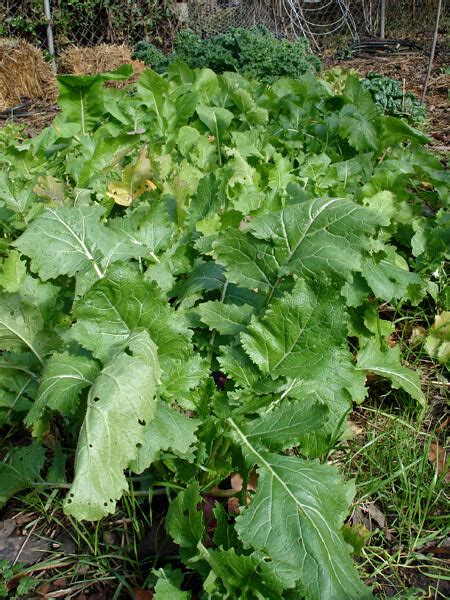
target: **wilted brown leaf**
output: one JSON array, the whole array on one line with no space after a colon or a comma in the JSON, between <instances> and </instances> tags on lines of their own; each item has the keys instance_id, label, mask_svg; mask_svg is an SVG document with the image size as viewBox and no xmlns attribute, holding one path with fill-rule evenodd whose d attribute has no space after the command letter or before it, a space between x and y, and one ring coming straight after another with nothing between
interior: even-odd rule
<instances>
[{"instance_id":1,"label":"wilted brown leaf","mask_svg":"<svg viewBox=\"0 0 450 600\"><path fill-rule=\"evenodd\" d=\"M138 588L133 588L133 592L136 600L152 600L153 598L153 592L150 590L145 590Z\"/></svg>"},{"instance_id":2,"label":"wilted brown leaf","mask_svg":"<svg viewBox=\"0 0 450 600\"><path fill-rule=\"evenodd\" d=\"M441 475L443 472L447 472L445 478L447 483L450 483L450 473L448 470L448 461L447 454L444 448L440 447L437 443L431 443L428 455L430 461L437 469L438 474Z\"/></svg>"}]
</instances>

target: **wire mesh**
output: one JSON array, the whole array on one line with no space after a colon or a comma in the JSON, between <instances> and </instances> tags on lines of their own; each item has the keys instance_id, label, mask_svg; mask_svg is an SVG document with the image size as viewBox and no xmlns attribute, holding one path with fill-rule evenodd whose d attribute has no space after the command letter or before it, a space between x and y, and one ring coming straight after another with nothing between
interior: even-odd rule
<instances>
[{"instance_id":1,"label":"wire mesh","mask_svg":"<svg viewBox=\"0 0 450 600\"><path fill-rule=\"evenodd\" d=\"M352 38L379 36L380 32L380 10L381 0L191 0L183 3L170 0L51 0L52 24L58 53L68 45L90 46L102 43L125 43L132 45L144 38L164 48L170 47L174 32L181 26L177 15L183 15L183 26L188 26L202 36L225 32L234 27L264 26L278 36L289 37L308 36L316 49L345 36ZM386 37L407 37L411 39L432 33L438 0L385 0L385 27ZM42 48L46 47L46 23L42 0L2 0L0 7L0 36L24 38Z\"/></svg>"},{"instance_id":2,"label":"wire mesh","mask_svg":"<svg viewBox=\"0 0 450 600\"><path fill-rule=\"evenodd\" d=\"M354 39L367 36L379 36L381 27L381 0L191 0L188 5L189 9L189 26L201 35L206 36L212 33L221 33L232 27L247 27L257 25L263 25L278 35L290 37L307 35L317 47L326 44L327 40L340 36L348 36ZM413 37L418 34L432 31L438 0L385 0L385 31L387 36Z\"/></svg>"},{"instance_id":3,"label":"wire mesh","mask_svg":"<svg viewBox=\"0 0 450 600\"><path fill-rule=\"evenodd\" d=\"M168 0L84 0L50 0L52 17L51 22L58 51L69 45L91 46L103 43L127 43L133 46L137 41L150 38L160 46L167 47L177 26L177 20L172 8L173 2ZM2 0L0 7L0 36L21 37L41 47L46 46L46 30L47 22L45 18L42 0Z\"/></svg>"}]
</instances>

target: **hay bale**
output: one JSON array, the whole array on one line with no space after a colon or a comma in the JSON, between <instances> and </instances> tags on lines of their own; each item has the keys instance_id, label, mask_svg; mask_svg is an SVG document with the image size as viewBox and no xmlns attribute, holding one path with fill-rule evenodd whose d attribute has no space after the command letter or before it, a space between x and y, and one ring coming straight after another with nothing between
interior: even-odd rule
<instances>
[{"instance_id":1,"label":"hay bale","mask_svg":"<svg viewBox=\"0 0 450 600\"><path fill-rule=\"evenodd\" d=\"M124 64L132 64L134 72L132 80L136 78L144 70L145 66L141 61L136 61L131 58L131 49L125 45L101 44L93 47L73 47L69 48L62 53L59 60L59 70L61 73L76 74L97 74L115 70ZM115 85L119 85L123 82L114 82Z\"/></svg>"},{"instance_id":2,"label":"hay bale","mask_svg":"<svg viewBox=\"0 0 450 600\"><path fill-rule=\"evenodd\" d=\"M23 97L54 102L57 96L56 82L50 64L46 62L41 51L27 42L21 40L6 38L0 38L0 111L19 105Z\"/></svg>"}]
</instances>

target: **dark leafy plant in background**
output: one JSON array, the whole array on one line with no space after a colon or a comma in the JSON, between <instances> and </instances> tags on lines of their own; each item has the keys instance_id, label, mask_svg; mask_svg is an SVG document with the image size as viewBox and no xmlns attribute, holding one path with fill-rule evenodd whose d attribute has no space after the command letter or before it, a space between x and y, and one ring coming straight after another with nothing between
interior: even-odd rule
<instances>
[{"instance_id":1,"label":"dark leafy plant in background","mask_svg":"<svg viewBox=\"0 0 450 600\"><path fill-rule=\"evenodd\" d=\"M192 68L209 68L218 73L229 71L237 71L263 82L270 82L277 78L285 76L297 78L308 72L314 72L320 70L320 61L311 51L308 40L304 38L293 41L277 38L270 31L263 27L247 28L230 28L226 33L214 35L203 39L190 30L184 30L178 33L175 39L173 52L166 56L159 52L153 44L146 42L141 42L136 46L134 58L142 60L160 72L165 71L170 63L176 60L182 60Z\"/></svg>"},{"instance_id":2,"label":"dark leafy plant in background","mask_svg":"<svg viewBox=\"0 0 450 600\"><path fill-rule=\"evenodd\" d=\"M269 88L230 72L220 76L207 69L194 71L181 63L172 63L165 78L149 70L143 73L134 91L103 86L104 80L128 77L128 68L103 76L59 77L61 115L34 140L15 139L11 130L0 136L0 220L2 240L0 339L1 426L6 434L0 476L0 502L37 483L41 489L72 481L64 503L66 513L78 519L97 520L115 511L116 503L128 489L128 474L137 473L133 485L145 493L166 488L170 503L166 520L167 531L177 544L184 575L197 572L204 598L256 598L359 599L372 597L352 566L351 549L341 531L355 490L326 459L346 430L346 414L367 395L367 374L384 378L424 406L419 375L402 364L399 350L385 343L394 326L379 315L379 303L416 304L427 298L441 303L437 281L448 249L447 178L439 161L420 147L428 139L401 120L379 114L369 94L355 77L347 77L339 94L314 76L278 80ZM237 517L220 498L237 471L242 481ZM166 592L178 593L183 575L173 578L169 559L159 565L167 574Z\"/></svg>"},{"instance_id":3,"label":"dark leafy plant in background","mask_svg":"<svg viewBox=\"0 0 450 600\"><path fill-rule=\"evenodd\" d=\"M404 91L400 81L374 73L369 73L362 81L363 86L370 91L376 105L384 114L405 118L407 121L416 126L425 126L427 115L426 107L413 93Z\"/></svg>"}]
</instances>

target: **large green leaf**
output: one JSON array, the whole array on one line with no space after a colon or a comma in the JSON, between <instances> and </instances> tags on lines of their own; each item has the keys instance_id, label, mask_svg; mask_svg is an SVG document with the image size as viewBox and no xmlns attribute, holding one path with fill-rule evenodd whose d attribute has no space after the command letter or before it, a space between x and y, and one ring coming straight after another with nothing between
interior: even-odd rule
<instances>
[{"instance_id":1,"label":"large green leaf","mask_svg":"<svg viewBox=\"0 0 450 600\"><path fill-rule=\"evenodd\" d=\"M107 363L90 389L87 405L86 415L80 432L75 461L75 477L64 505L65 512L81 520L97 520L114 511L116 502L128 488L124 470L136 459L139 447L144 441L145 426L154 418L156 407L156 394L160 376L160 369L157 356L157 350L148 333L142 331L129 336L121 349Z\"/></svg>"},{"instance_id":2,"label":"large green leaf","mask_svg":"<svg viewBox=\"0 0 450 600\"><path fill-rule=\"evenodd\" d=\"M197 554L197 545L202 540L205 530L205 524L201 504L202 500L200 496L197 484L192 484L186 489L180 492L175 499L170 504L166 520L168 532L181 549L180 554L183 560L188 560Z\"/></svg>"},{"instance_id":3,"label":"large green leaf","mask_svg":"<svg viewBox=\"0 0 450 600\"><path fill-rule=\"evenodd\" d=\"M58 103L62 110L64 118L69 122L78 124L83 135L93 128L103 115L104 108L103 101L103 82L106 80L121 80L126 79L132 74L132 69L131 65L123 65L115 72L107 73L96 75L59 75L58 80L59 94Z\"/></svg>"},{"instance_id":4,"label":"large green leaf","mask_svg":"<svg viewBox=\"0 0 450 600\"><path fill-rule=\"evenodd\" d=\"M157 408L155 418L145 427L143 441L138 450L136 459L131 463L130 468L137 473L141 473L153 463L158 457L161 451L169 449L177 455L183 458L193 458L193 453L191 447L196 440L195 432L199 426L200 421L189 417L168 406L163 402L159 402Z\"/></svg>"},{"instance_id":5,"label":"large green leaf","mask_svg":"<svg viewBox=\"0 0 450 600\"><path fill-rule=\"evenodd\" d=\"M236 520L237 533L245 545L266 552L275 559L285 564L286 568L295 574L300 589L307 599L359 600L372 598L370 591L360 582L351 557L351 548L345 543L340 531L354 492L354 486L350 483L345 483L339 476L335 467L314 461L306 461L295 457L272 454L253 445L235 423L229 419L234 438L243 450L249 464L258 466L258 485L249 507L243 510Z\"/></svg>"},{"instance_id":6,"label":"large green leaf","mask_svg":"<svg viewBox=\"0 0 450 600\"><path fill-rule=\"evenodd\" d=\"M21 260L21 256L19 252L12 249L3 263L3 268L0 274L0 285L6 292L13 293L18 292L26 275L26 267L25 262Z\"/></svg>"},{"instance_id":7,"label":"large green leaf","mask_svg":"<svg viewBox=\"0 0 450 600\"><path fill-rule=\"evenodd\" d=\"M239 285L253 289L267 290L273 288L277 279L279 264L270 245L255 238L247 233L233 229L229 229L220 235L213 244L213 255L218 263L226 267L228 280Z\"/></svg>"},{"instance_id":8,"label":"large green leaf","mask_svg":"<svg viewBox=\"0 0 450 600\"><path fill-rule=\"evenodd\" d=\"M400 388L405 391L423 407L426 403L426 399L421 389L419 373L401 365L401 360L400 349L398 346L391 348L387 348L384 352L380 349L378 341L375 339L370 341L358 352L357 369L374 373L379 376L390 380L393 387L397 389Z\"/></svg>"},{"instance_id":9,"label":"large green leaf","mask_svg":"<svg viewBox=\"0 0 450 600\"><path fill-rule=\"evenodd\" d=\"M298 445L300 439L309 433L320 430L323 426L327 419L328 409L326 405L317 403L313 404L283 400L272 412L268 412L250 422L246 430L246 437L252 443L259 442L274 450L283 450Z\"/></svg>"},{"instance_id":10,"label":"large green leaf","mask_svg":"<svg viewBox=\"0 0 450 600\"><path fill-rule=\"evenodd\" d=\"M341 198L325 198L301 202L291 205L275 213L267 213L250 222L249 227L252 234L259 238L273 241L276 258L279 265L279 275L292 274L312 278L323 272L331 276L350 279L352 272L359 270L361 266L361 256L367 249L369 236L373 235L382 218L376 213L349 200Z\"/></svg>"},{"instance_id":11,"label":"large green leaf","mask_svg":"<svg viewBox=\"0 0 450 600\"><path fill-rule=\"evenodd\" d=\"M346 417L353 408L353 403L361 403L365 398L367 391L365 387L365 373L357 369L353 363L353 358L346 345L334 348L330 353L321 373L306 380L298 379L290 379L286 385L281 391L282 396L296 399L305 408L315 406L319 403L327 407L327 419L314 431L307 433L300 438L302 451L310 457L322 457L327 454L346 429Z\"/></svg>"},{"instance_id":12,"label":"large green leaf","mask_svg":"<svg viewBox=\"0 0 450 600\"><path fill-rule=\"evenodd\" d=\"M20 297L15 294L2 294L0 297L0 349L13 351L26 349L32 352L41 364L44 362L44 357L47 345L48 338L44 331L44 322L38 309L23 304Z\"/></svg>"},{"instance_id":13,"label":"large green leaf","mask_svg":"<svg viewBox=\"0 0 450 600\"><path fill-rule=\"evenodd\" d=\"M253 307L247 304L242 305L230 304L225 304L219 301L209 301L199 305L198 310L201 320L208 325L210 329L215 329L220 333L226 335L236 335L245 330L250 318L254 311Z\"/></svg>"},{"instance_id":14,"label":"large green leaf","mask_svg":"<svg viewBox=\"0 0 450 600\"><path fill-rule=\"evenodd\" d=\"M45 450L39 443L35 442L28 446L15 448L10 454L7 459L0 464L0 507L3 506L8 499L19 491L33 485L33 482L39 481L40 473L43 468L45 459Z\"/></svg>"},{"instance_id":15,"label":"large green leaf","mask_svg":"<svg viewBox=\"0 0 450 600\"><path fill-rule=\"evenodd\" d=\"M205 585L205 590L210 593L212 598L214 593L225 599L234 600L257 600L268 599L272 600L281 599L284 585L277 576L276 565L265 559L264 555L257 553L250 555L239 555L233 548L226 550L208 550L202 544L200 548L200 555L211 568L211 572Z\"/></svg>"},{"instance_id":16,"label":"large green leaf","mask_svg":"<svg viewBox=\"0 0 450 600\"><path fill-rule=\"evenodd\" d=\"M391 247L384 247L385 256L378 261L371 258L364 259L361 273L377 298L389 301L396 300L407 297L408 289L409 285L420 284L421 279L418 274L409 271L407 262Z\"/></svg>"},{"instance_id":17,"label":"large green leaf","mask_svg":"<svg viewBox=\"0 0 450 600\"><path fill-rule=\"evenodd\" d=\"M214 107L198 105L196 111L200 119L208 128L214 137L218 149L219 161L220 162L222 140L225 133L230 125L233 118L233 113L222 107Z\"/></svg>"},{"instance_id":18,"label":"large green leaf","mask_svg":"<svg viewBox=\"0 0 450 600\"><path fill-rule=\"evenodd\" d=\"M320 378L327 360L334 347L340 345L346 334L345 313L343 303L334 289L319 280L313 288L304 281L299 281L292 292L273 302L262 318L253 318L246 332L241 334L242 345L248 355L264 374L274 378L279 375L306 380Z\"/></svg>"},{"instance_id":19,"label":"large green leaf","mask_svg":"<svg viewBox=\"0 0 450 600\"><path fill-rule=\"evenodd\" d=\"M61 354L53 354L47 363L42 375L41 381L35 401L25 420L26 424L31 425L41 416L46 406L64 415L71 415L76 411L80 392L93 384L99 370L98 364L89 357L72 355L66 352Z\"/></svg>"},{"instance_id":20,"label":"large green leaf","mask_svg":"<svg viewBox=\"0 0 450 600\"><path fill-rule=\"evenodd\" d=\"M107 360L111 353L125 342L131 331L141 327L147 329L158 348L159 354L178 359L185 359L192 350L189 343L190 333L181 316L171 308L162 294L155 284L145 281L139 271L127 266L114 266L107 277L96 283L75 307L74 313L77 321L72 328L72 333L76 340L102 360Z\"/></svg>"},{"instance_id":21,"label":"large green leaf","mask_svg":"<svg viewBox=\"0 0 450 600\"><path fill-rule=\"evenodd\" d=\"M31 258L31 267L45 281L63 274L71 276L93 270L97 278L101 279L110 263L132 257L138 257L145 253L144 249L100 224L100 218L104 212L104 208L96 206L49 208L40 216L34 220L14 245L24 254Z\"/></svg>"}]
</instances>

